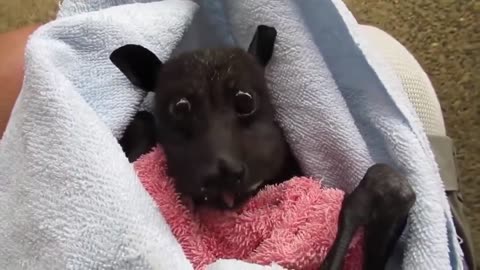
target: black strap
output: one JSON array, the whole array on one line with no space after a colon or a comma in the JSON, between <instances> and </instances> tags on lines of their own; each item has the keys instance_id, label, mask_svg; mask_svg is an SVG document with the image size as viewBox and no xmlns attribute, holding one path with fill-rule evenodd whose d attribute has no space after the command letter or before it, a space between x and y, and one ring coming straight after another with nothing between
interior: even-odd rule
<instances>
[{"instance_id":1,"label":"black strap","mask_svg":"<svg viewBox=\"0 0 480 270\"><path fill-rule=\"evenodd\" d=\"M474 253L473 240L468 221L464 213L464 208L463 199L459 189L459 185L455 161L455 150L452 140L447 136L439 136L429 135L428 138L437 163L439 167L441 178L444 184L447 196L450 206L457 234L461 239L460 245L464 253L465 260L470 270L476 270L476 261Z\"/></svg>"}]
</instances>

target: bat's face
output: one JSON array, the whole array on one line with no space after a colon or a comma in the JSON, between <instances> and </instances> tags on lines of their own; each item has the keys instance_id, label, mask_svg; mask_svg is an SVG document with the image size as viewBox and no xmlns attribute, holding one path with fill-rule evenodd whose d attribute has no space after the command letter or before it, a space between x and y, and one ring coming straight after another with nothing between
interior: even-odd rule
<instances>
[{"instance_id":1,"label":"bat's face","mask_svg":"<svg viewBox=\"0 0 480 270\"><path fill-rule=\"evenodd\" d=\"M214 49L198 51L182 55L164 63L154 86L156 95L155 110L156 128L158 139L164 149L168 163L169 172L175 180L178 191L193 198L197 202L203 202L232 207L264 184L280 176L288 155L288 147L282 135L281 130L274 120L273 108L268 96L268 90L264 78L263 69L252 55L240 49Z\"/></svg>"},{"instance_id":2,"label":"bat's face","mask_svg":"<svg viewBox=\"0 0 480 270\"><path fill-rule=\"evenodd\" d=\"M156 140L162 145L167 158L169 174L175 179L177 190L193 199L196 203L206 203L220 207L233 207L258 190L262 185L285 176L286 167L295 166L281 130L274 120L274 113L264 75L264 68L271 56L276 33L273 28L260 26L249 48L248 52L238 48L208 49L186 53L162 63L152 52L138 45L127 45L116 50L111 56L113 63L129 78L132 83L146 90L155 92L155 104L154 115Z\"/></svg>"}]
</instances>

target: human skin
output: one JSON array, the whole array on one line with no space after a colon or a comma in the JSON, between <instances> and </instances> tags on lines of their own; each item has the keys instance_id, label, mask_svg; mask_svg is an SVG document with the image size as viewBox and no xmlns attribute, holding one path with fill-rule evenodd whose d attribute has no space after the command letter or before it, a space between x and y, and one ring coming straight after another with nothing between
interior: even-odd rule
<instances>
[{"instance_id":1,"label":"human skin","mask_svg":"<svg viewBox=\"0 0 480 270\"><path fill-rule=\"evenodd\" d=\"M31 25L12 31L0 34L0 86L0 137L3 135L14 104L17 98L22 86L24 74L24 58L25 46L29 36L34 31L40 26L38 25Z\"/></svg>"}]
</instances>

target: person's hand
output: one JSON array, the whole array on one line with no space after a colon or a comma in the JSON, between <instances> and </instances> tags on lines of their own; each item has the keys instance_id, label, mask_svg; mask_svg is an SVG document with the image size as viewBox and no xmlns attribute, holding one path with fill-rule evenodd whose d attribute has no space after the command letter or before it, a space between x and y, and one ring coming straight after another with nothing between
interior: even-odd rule
<instances>
[{"instance_id":1,"label":"person's hand","mask_svg":"<svg viewBox=\"0 0 480 270\"><path fill-rule=\"evenodd\" d=\"M22 86L24 71L24 49L29 36L34 30L38 28L38 24L31 26L25 27L6 33L0 34L0 80L1 84L0 91L0 139L3 134L12 110L13 106Z\"/></svg>"}]
</instances>

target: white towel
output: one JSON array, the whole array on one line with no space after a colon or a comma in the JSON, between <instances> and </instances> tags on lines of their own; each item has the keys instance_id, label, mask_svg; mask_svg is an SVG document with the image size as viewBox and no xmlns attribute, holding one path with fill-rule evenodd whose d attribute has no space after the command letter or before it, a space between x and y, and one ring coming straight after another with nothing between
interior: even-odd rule
<instances>
[{"instance_id":1,"label":"white towel","mask_svg":"<svg viewBox=\"0 0 480 270\"><path fill-rule=\"evenodd\" d=\"M357 33L357 23L339 0L268 1L264 0L226 1L205 0L194 3L190 1L168 0L159 2L126 0L64 0L58 19L40 28L27 43L25 81L0 147L0 269L191 269L191 266L161 215L141 185L117 142L129 120L141 105L144 95L132 86L107 58L115 48L128 43L140 44L152 50L163 60L174 54L190 49L218 45L239 45L246 48L258 23L275 26L279 35L267 72L278 117L306 173L326 179L326 184L351 191L371 164L385 161L403 172L415 189L418 199L411 213L408 226L397 249L399 256L392 262L393 268L414 269L458 269L462 254L456 239L451 217L437 168L420 123L394 74ZM255 266L234 260L223 260L211 265L211 269L259 269Z\"/></svg>"}]
</instances>

